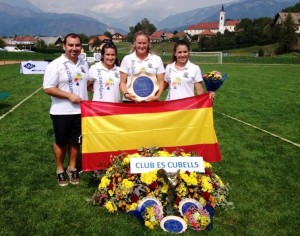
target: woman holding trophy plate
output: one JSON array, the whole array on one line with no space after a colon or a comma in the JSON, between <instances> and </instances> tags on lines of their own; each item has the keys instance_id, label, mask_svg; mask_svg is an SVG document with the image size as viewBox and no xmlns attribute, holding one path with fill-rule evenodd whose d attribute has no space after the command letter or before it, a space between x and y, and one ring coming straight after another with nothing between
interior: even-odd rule
<instances>
[{"instance_id":1,"label":"woman holding trophy plate","mask_svg":"<svg viewBox=\"0 0 300 236\"><path fill-rule=\"evenodd\" d=\"M145 102L158 101L164 89L164 73L165 71L163 63L160 57L150 52L150 37L146 33L142 31L138 31L134 36L134 51L130 54L125 56L122 61L120 67L120 89L123 94L123 102Z\"/></svg>"}]
</instances>

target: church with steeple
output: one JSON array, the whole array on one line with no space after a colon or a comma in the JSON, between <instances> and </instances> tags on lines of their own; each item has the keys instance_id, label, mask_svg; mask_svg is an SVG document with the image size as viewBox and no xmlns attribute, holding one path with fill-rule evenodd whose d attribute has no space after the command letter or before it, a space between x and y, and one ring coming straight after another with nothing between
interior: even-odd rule
<instances>
[{"instance_id":1,"label":"church with steeple","mask_svg":"<svg viewBox=\"0 0 300 236\"><path fill-rule=\"evenodd\" d=\"M224 34L224 30L225 18L225 12L223 4L219 14L219 32L222 34Z\"/></svg>"},{"instance_id":2,"label":"church with steeple","mask_svg":"<svg viewBox=\"0 0 300 236\"><path fill-rule=\"evenodd\" d=\"M224 7L223 4L219 13L219 21L211 22L204 22L189 26L188 28L184 30L184 32L192 36L196 35L201 36L205 36L209 37L214 35L218 33L224 34L224 33L227 29L230 33L235 31L235 27L238 23L239 25L240 20L226 20Z\"/></svg>"}]
</instances>

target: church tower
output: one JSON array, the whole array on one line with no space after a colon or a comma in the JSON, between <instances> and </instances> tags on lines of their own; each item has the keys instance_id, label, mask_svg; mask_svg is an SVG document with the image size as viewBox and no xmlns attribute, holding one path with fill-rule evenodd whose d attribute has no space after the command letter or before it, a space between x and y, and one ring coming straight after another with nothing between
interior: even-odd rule
<instances>
[{"instance_id":1,"label":"church tower","mask_svg":"<svg viewBox=\"0 0 300 236\"><path fill-rule=\"evenodd\" d=\"M219 32L222 34L224 34L225 22L225 12L223 4L222 7L219 13Z\"/></svg>"}]
</instances>

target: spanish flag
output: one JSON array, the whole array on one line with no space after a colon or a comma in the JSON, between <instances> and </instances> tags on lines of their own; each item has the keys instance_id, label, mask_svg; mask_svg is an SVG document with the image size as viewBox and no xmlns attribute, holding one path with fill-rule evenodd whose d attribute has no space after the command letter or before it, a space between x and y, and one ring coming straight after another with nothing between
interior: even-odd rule
<instances>
[{"instance_id":1,"label":"spanish flag","mask_svg":"<svg viewBox=\"0 0 300 236\"><path fill-rule=\"evenodd\" d=\"M136 153L138 148L147 147L161 147L170 152L180 148L187 152L193 151L203 158L206 162L216 162L221 160L221 156L217 139L214 128L213 119L212 101L208 94L196 96L177 100L146 103L116 103L89 101L84 101L81 103L82 119L82 171L88 171L105 169L110 162L111 157L123 153Z\"/></svg>"}]
</instances>

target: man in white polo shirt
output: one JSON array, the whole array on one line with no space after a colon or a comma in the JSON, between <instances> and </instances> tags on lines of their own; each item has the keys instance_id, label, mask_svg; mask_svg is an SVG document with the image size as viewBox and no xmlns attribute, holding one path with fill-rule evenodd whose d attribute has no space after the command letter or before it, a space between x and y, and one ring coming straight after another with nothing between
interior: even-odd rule
<instances>
[{"instance_id":1,"label":"man in white polo shirt","mask_svg":"<svg viewBox=\"0 0 300 236\"><path fill-rule=\"evenodd\" d=\"M77 157L79 153L80 149L81 123L81 116L80 101L88 99L87 89L88 71L88 65L86 61L79 58L82 47L82 41L78 34L70 33L65 37L63 47L65 53L50 63L45 70L43 86L45 93L51 96L51 100L50 115L53 123L55 138L54 148L53 148L56 161L56 171L58 184L61 186L65 186L69 183L65 174L68 174L70 183L74 185L79 184L79 174L76 165ZM64 162L64 158L68 152L69 158L69 164L65 173Z\"/></svg>"}]
</instances>

